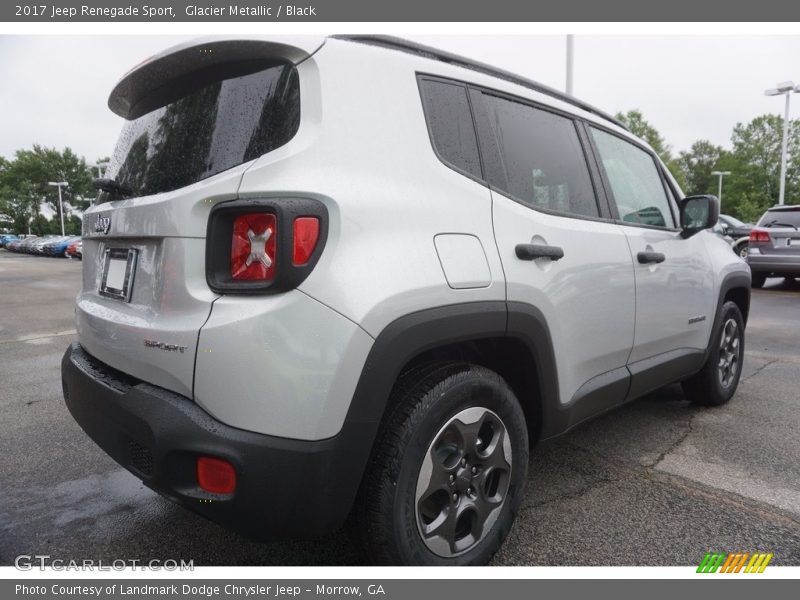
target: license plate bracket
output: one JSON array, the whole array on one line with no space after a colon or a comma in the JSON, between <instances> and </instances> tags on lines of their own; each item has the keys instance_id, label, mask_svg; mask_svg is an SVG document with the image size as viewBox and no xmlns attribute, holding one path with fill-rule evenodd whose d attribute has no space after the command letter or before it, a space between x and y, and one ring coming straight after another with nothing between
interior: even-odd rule
<instances>
[{"instance_id":1,"label":"license plate bracket","mask_svg":"<svg viewBox=\"0 0 800 600\"><path fill-rule=\"evenodd\" d=\"M102 282L99 291L101 295L126 302L130 301L138 254L137 249L110 248L105 251Z\"/></svg>"}]
</instances>

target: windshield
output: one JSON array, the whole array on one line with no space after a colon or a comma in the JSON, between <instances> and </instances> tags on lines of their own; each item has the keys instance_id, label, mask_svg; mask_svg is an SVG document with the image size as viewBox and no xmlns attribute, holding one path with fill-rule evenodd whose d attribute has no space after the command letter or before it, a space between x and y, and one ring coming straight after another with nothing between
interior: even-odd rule
<instances>
[{"instance_id":1,"label":"windshield","mask_svg":"<svg viewBox=\"0 0 800 600\"><path fill-rule=\"evenodd\" d=\"M191 184L258 157L288 142L297 132L300 116L299 81L294 65L278 65L249 74L216 82L125 124L112 157L105 177L114 180L123 191L121 197L143 196L174 190ZM99 202L116 198L107 193L101 193Z\"/></svg>"},{"instance_id":2,"label":"windshield","mask_svg":"<svg viewBox=\"0 0 800 600\"><path fill-rule=\"evenodd\" d=\"M772 210L768 211L763 215L758 224L759 227L789 227L800 228L800 206L796 209L782 210Z\"/></svg>"}]
</instances>

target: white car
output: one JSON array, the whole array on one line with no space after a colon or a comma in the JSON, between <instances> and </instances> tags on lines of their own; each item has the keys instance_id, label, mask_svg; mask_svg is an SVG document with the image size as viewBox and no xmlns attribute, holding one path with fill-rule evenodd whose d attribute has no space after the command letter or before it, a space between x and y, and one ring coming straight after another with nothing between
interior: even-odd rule
<instances>
[{"instance_id":1,"label":"white car","mask_svg":"<svg viewBox=\"0 0 800 600\"><path fill-rule=\"evenodd\" d=\"M201 39L167 50L128 72L112 91L108 106L127 120L101 187L105 194L83 217L83 288L77 300L77 343L68 348L62 363L64 397L73 416L99 446L153 489L218 522L256 539L321 535L354 522L370 559L382 563L450 565L487 563L508 534L525 488L529 449L538 441L557 436L594 416L679 380L692 401L716 406L730 400L741 374L750 291L750 269L709 228L718 220L718 201L708 196L686 198L652 150L604 112L533 81L433 49L386 37Z\"/></svg>"}]
</instances>

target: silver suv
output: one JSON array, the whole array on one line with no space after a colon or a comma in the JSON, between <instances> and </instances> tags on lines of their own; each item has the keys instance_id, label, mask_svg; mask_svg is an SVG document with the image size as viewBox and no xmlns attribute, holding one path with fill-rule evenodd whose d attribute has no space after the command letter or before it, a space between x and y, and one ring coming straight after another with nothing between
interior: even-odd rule
<instances>
[{"instance_id":1,"label":"silver suv","mask_svg":"<svg viewBox=\"0 0 800 600\"><path fill-rule=\"evenodd\" d=\"M747 261L752 271L752 286L759 288L763 286L767 277L783 277L789 281L800 276L800 205L778 205L767 210L750 233Z\"/></svg>"},{"instance_id":2,"label":"silver suv","mask_svg":"<svg viewBox=\"0 0 800 600\"><path fill-rule=\"evenodd\" d=\"M78 341L67 350L62 365L64 398L75 419L99 446L154 490L211 519L257 539L321 535L348 523L358 532L371 559L385 564L486 564L509 532L525 486L530 448L606 411L679 380L693 402L718 406L734 395L741 371L750 289L749 267L708 229L717 221L719 206L715 197L686 197L650 148L607 114L541 84L431 48L386 37L338 37L326 39L210 39L184 44L155 56L125 75L110 94L109 108L126 119L99 202L84 216L83 286L76 305Z\"/></svg>"}]
</instances>

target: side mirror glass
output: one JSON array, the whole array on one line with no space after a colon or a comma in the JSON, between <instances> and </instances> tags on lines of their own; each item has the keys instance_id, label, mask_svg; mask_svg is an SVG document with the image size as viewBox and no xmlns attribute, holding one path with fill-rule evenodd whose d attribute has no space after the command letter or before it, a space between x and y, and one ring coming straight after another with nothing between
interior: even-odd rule
<instances>
[{"instance_id":1,"label":"side mirror glass","mask_svg":"<svg viewBox=\"0 0 800 600\"><path fill-rule=\"evenodd\" d=\"M718 222L720 208L719 201L715 196L707 195L700 196L692 196L682 199L679 204L681 229L685 238L697 233L702 230L714 227Z\"/></svg>"}]
</instances>

